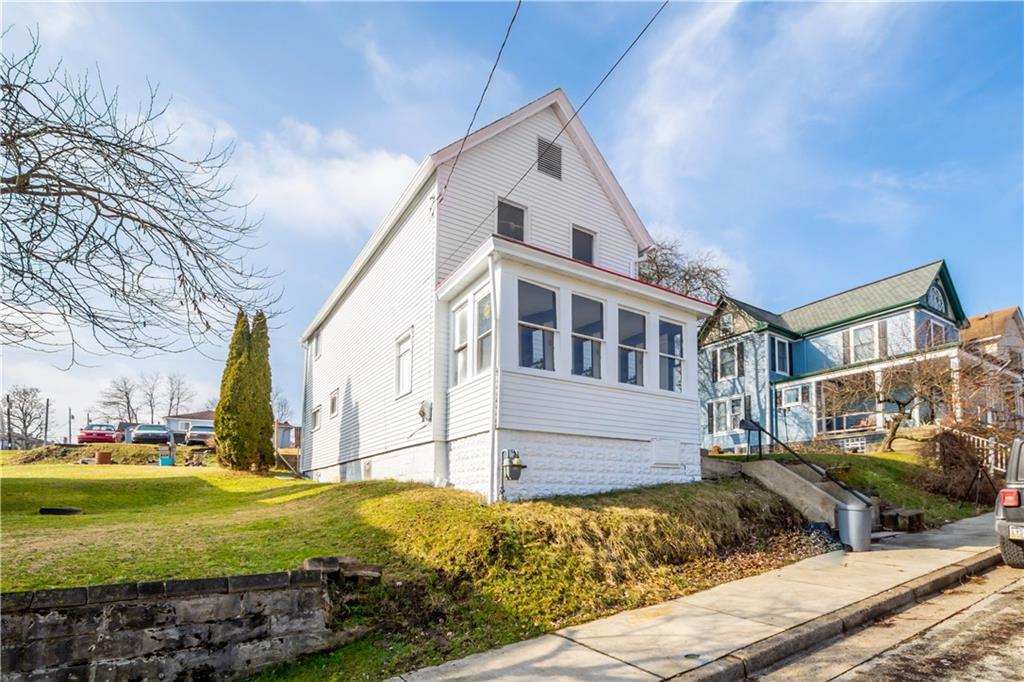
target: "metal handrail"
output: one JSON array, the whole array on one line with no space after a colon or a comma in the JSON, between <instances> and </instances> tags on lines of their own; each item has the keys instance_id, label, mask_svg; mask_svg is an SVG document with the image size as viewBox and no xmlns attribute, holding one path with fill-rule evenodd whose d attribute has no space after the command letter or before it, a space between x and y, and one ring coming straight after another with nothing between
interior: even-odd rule
<instances>
[{"instance_id":1,"label":"metal handrail","mask_svg":"<svg viewBox=\"0 0 1024 682\"><path fill-rule=\"evenodd\" d=\"M826 469L815 463L808 461L798 453L776 437L757 422L751 419L744 419L740 421L740 428L747 431L758 431L767 435L772 440L798 459L802 463L816 471L829 480L853 495L860 500L869 508L872 506L871 500L867 496L851 487L847 484L831 475Z\"/></svg>"}]
</instances>

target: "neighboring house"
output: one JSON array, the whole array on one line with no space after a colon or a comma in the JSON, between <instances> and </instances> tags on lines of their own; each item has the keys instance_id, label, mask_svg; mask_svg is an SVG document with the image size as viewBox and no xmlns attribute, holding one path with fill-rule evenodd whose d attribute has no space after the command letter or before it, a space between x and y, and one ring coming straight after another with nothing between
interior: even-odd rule
<instances>
[{"instance_id":1,"label":"neighboring house","mask_svg":"<svg viewBox=\"0 0 1024 682\"><path fill-rule=\"evenodd\" d=\"M650 236L562 91L557 90L425 158L412 181L302 335L306 356L300 470L319 480L398 479L449 485L480 493L489 500L587 493L622 487L700 479L696 352L697 322L713 312L713 306L635 279L637 256L653 244ZM502 476L511 450L517 450L525 469L517 482Z\"/></svg>"},{"instance_id":2,"label":"neighboring house","mask_svg":"<svg viewBox=\"0 0 1024 682\"><path fill-rule=\"evenodd\" d=\"M301 447L301 427L287 422L275 422L275 430L277 441L277 447L290 449Z\"/></svg>"},{"instance_id":3,"label":"neighboring house","mask_svg":"<svg viewBox=\"0 0 1024 682\"><path fill-rule=\"evenodd\" d=\"M194 426L206 426L212 428L215 414L214 410L203 410L203 411L167 416L165 418L165 423L168 429L172 432L186 433Z\"/></svg>"},{"instance_id":4,"label":"neighboring house","mask_svg":"<svg viewBox=\"0 0 1024 682\"><path fill-rule=\"evenodd\" d=\"M132 430L139 424L135 422L131 422L119 421L115 427L115 431L123 434L123 443L132 443L131 438Z\"/></svg>"},{"instance_id":5,"label":"neighboring house","mask_svg":"<svg viewBox=\"0 0 1024 682\"><path fill-rule=\"evenodd\" d=\"M1019 306L1012 306L969 318L969 327L961 332L961 339L967 347L1009 363L1010 367L1024 371L1024 319Z\"/></svg>"},{"instance_id":6,"label":"neighboring house","mask_svg":"<svg viewBox=\"0 0 1024 682\"><path fill-rule=\"evenodd\" d=\"M739 420L748 415L785 442L801 442L819 438L830 438L846 449L862 451L868 443L880 438L885 425L883 413L873 403L858 413L826 414L822 391L823 383L850 374L873 371L924 352L929 357L948 358L954 368L959 351L959 336L967 321L945 262L938 261L777 314L731 298L724 298L700 333L700 397L704 416L703 445L741 452L747 447L747 435L739 426ZM916 408L913 423L927 421L930 417Z\"/></svg>"},{"instance_id":7,"label":"neighboring house","mask_svg":"<svg viewBox=\"0 0 1024 682\"><path fill-rule=\"evenodd\" d=\"M1019 306L1012 306L969 318L970 326L961 332L961 339L966 349L989 358L1024 378L1024 320ZM986 417L986 421L997 424L1006 423L1018 430L1024 431L1024 400L1020 384L1016 387L1006 386L1000 400L993 400L994 407Z\"/></svg>"}]
</instances>

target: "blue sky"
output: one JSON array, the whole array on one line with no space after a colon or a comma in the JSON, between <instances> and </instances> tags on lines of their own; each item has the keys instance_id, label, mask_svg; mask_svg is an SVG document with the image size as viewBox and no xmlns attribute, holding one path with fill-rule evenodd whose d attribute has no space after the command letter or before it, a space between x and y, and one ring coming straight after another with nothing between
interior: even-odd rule
<instances>
[{"instance_id":1,"label":"blue sky","mask_svg":"<svg viewBox=\"0 0 1024 682\"><path fill-rule=\"evenodd\" d=\"M678 237L689 250L712 250L730 267L735 295L772 310L781 310L939 258L946 258L969 314L1022 302L1024 282L1022 134L1024 4L709 4L671 4L581 116L652 233ZM264 217L265 248L255 258L280 270L286 308L272 335L272 370L298 412L301 393L300 333L425 155L462 135L512 10L512 3L466 4L4 4L5 53L24 46L25 27L39 25L47 64L61 57L72 71L98 67L128 102L140 97L148 77L174 98L169 117L182 127L181 145L202 144L212 132L238 145L233 168L239 190ZM648 3L561 4L525 3L478 121L484 123L557 86L578 104L656 8ZM150 359L96 358L91 368L57 369L63 359L7 348L3 382L39 385L55 402L54 434L67 427L60 416L71 406L80 424L106 376L148 369L188 373L200 389L195 408L216 394L220 365L195 353Z\"/></svg>"}]
</instances>

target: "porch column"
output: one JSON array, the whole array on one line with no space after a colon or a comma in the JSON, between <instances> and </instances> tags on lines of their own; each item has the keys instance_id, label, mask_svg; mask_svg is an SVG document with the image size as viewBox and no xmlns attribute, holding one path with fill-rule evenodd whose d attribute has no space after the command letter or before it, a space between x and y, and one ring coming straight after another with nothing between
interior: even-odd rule
<instances>
[{"instance_id":1,"label":"porch column","mask_svg":"<svg viewBox=\"0 0 1024 682\"><path fill-rule=\"evenodd\" d=\"M882 375L880 370L873 372L875 391L875 409L876 429L881 431L885 429L885 420L884 403L878 402L878 397L881 393L882 389Z\"/></svg>"}]
</instances>

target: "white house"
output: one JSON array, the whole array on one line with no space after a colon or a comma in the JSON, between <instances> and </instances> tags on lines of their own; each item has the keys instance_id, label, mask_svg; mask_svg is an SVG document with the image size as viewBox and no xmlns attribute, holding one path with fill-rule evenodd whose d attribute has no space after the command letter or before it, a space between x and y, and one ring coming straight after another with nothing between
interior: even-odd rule
<instances>
[{"instance_id":1,"label":"white house","mask_svg":"<svg viewBox=\"0 0 1024 682\"><path fill-rule=\"evenodd\" d=\"M711 305L635 279L637 257L653 241L562 91L556 90L424 159L413 179L303 334L305 378L300 469L318 480L400 479L454 486L480 493L490 501L590 492L663 482L689 482L700 478L696 354L697 321L714 311ZM507 480L505 464L514 449L526 467L518 480Z\"/></svg>"},{"instance_id":2,"label":"white house","mask_svg":"<svg viewBox=\"0 0 1024 682\"><path fill-rule=\"evenodd\" d=\"M203 410L203 411L174 415L165 416L165 423L168 429L173 432L187 432L194 426L203 426L212 428L215 413L214 410Z\"/></svg>"}]
</instances>

